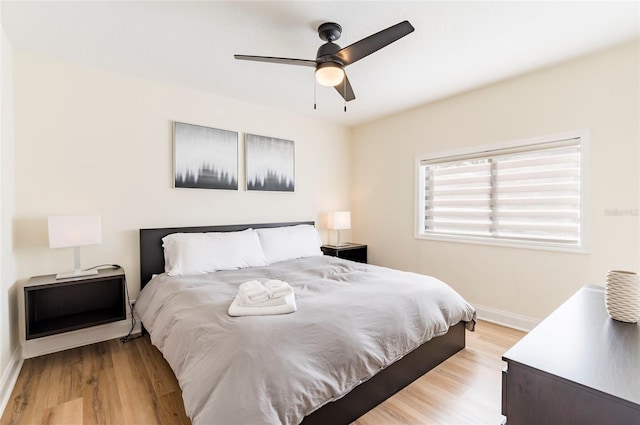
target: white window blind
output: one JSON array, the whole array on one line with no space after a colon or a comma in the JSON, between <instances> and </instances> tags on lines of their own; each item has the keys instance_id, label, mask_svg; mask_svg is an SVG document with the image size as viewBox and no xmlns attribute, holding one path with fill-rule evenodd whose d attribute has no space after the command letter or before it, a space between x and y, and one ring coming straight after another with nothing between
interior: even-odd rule
<instances>
[{"instance_id":1,"label":"white window blind","mask_svg":"<svg viewBox=\"0 0 640 425\"><path fill-rule=\"evenodd\" d=\"M423 196L417 213L421 215L419 235L425 236L434 235L485 241L500 241L518 244L575 248L582 248L582 137L572 137L563 139L437 158L424 159L419 162L420 190L419 196Z\"/></svg>"}]
</instances>

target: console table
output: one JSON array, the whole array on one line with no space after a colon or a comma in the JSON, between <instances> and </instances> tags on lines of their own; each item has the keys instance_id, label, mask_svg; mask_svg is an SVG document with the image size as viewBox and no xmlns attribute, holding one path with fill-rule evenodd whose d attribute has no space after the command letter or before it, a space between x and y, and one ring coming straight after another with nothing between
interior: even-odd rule
<instances>
[{"instance_id":1,"label":"console table","mask_svg":"<svg viewBox=\"0 0 640 425\"><path fill-rule=\"evenodd\" d=\"M507 368L503 371L502 412L508 425L543 424L618 424L622 425L640 424L640 325L615 321L608 316L605 305L603 287L588 285L580 290L506 353L502 359L507 362Z\"/></svg>"}]
</instances>

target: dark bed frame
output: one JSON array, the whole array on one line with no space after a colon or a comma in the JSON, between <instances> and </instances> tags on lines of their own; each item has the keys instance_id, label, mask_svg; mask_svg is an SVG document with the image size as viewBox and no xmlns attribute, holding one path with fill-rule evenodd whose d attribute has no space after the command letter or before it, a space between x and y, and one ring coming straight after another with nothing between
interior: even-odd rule
<instances>
[{"instance_id":1,"label":"dark bed frame","mask_svg":"<svg viewBox=\"0 0 640 425\"><path fill-rule=\"evenodd\" d=\"M460 322L443 335L429 340L413 351L364 382L343 397L327 404L304 418L302 425L331 425L349 424L465 347L465 324ZM244 230L250 228L271 228L307 224L314 225L313 221L298 222L211 226L140 229L140 266L141 290L153 275L164 272L164 254L162 246L162 238L173 233L224 232Z\"/></svg>"}]
</instances>

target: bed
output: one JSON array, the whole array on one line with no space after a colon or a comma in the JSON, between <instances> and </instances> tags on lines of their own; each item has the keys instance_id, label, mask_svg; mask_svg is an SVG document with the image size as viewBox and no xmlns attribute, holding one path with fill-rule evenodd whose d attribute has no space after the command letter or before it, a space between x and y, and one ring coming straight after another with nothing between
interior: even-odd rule
<instances>
[{"instance_id":1,"label":"bed","mask_svg":"<svg viewBox=\"0 0 640 425\"><path fill-rule=\"evenodd\" d=\"M343 353L331 353L334 338L347 338L338 345L346 350L359 350L360 343L349 334L351 326L336 325L338 315L357 323L357 318L349 317L349 307L340 302L358 303L349 297L362 286L381 289L380 278L393 282L400 278L417 283L429 277L323 256L289 260L263 267L219 272L209 275L174 278L166 275L162 237L176 233L237 232L247 229L264 229L308 225L314 222L257 224L149 229L140 229L140 252L141 294L136 303L136 312L141 304L145 310L141 315L144 329L149 331L152 341L161 351L178 377L183 393L187 413L195 424L231 423L318 424L348 424L460 350L465 347L465 328L473 329L476 311L448 286L437 281L437 291L461 300L460 313L447 305L434 314L437 325L432 331L420 329L413 321L422 322L417 313L381 297L379 308L371 322L381 327L391 322L385 315L399 315L407 322L401 326L413 329L413 334L401 338L400 348L384 346L384 353L351 358ZM232 301L234 285L247 279L283 277L293 285L300 310L289 315L273 316L266 320L245 317L231 318L224 311ZM269 347L257 348L264 352L258 356L244 349L231 350L247 340L263 340L260 336L247 336L247 328L256 328L270 340L282 351L283 359L273 359ZM289 364L296 379L302 374L299 360L307 351L327 352L321 359L303 360L305 369L310 364L309 375L285 388L271 386ZM203 319L178 328L182 322L187 322L185 311L193 311ZM323 305L325 293L332 291L341 294ZM312 340L327 349L304 348ZM196 306L182 307L182 299L190 299ZM221 387L227 380L234 383L229 391ZM332 356L339 365L321 363ZM247 413L247 406L257 404L256 412ZM327 375L338 375L336 382L327 382ZM216 334L221 327L230 331L223 336ZM225 366L226 357L233 357L230 367ZM195 328L214 327L196 334ZM294 322L305 329L300 331L292 327ZM403 298L412 298L411 293L405 293ZM188 360L201 366L187 365ZM265 365L256 364L264 358ZM217 335L210 339L202 335ZM234 411L235 403L242 407ZM210 287L216 287L213 296ZM263 404L254 403L259 398ZM304 390L296 392L304 384Z\"/></svg>"}]
</instances>

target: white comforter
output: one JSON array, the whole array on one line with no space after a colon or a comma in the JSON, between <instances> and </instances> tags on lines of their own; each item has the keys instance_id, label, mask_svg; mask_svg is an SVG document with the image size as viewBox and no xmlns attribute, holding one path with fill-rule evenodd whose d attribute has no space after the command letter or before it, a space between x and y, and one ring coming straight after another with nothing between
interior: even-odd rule
<instances>
[{"instance_id":1,"label":"white comforter","mask_svg":"<svg viewBox=\"0 0 640 425\"><path fill-rule=\"evenodd\" d=\"M475 320L475 309L450 287L435 278L322 256L277 263L269 266L187 277L157 276L149 282L136 300L136 311L151 336L151 341L163 354L175 373L182 389L185 408L194 425L273 424L299 424L304 417L328 402L341 397L385 367L432 338L446 333L450 326L464 320L471 328ZM272 316L232 317L226 314L240 284L251 279L263 280L276 278L288 282L294 289L298 312Z\"/></svg>"}]
</instances>

